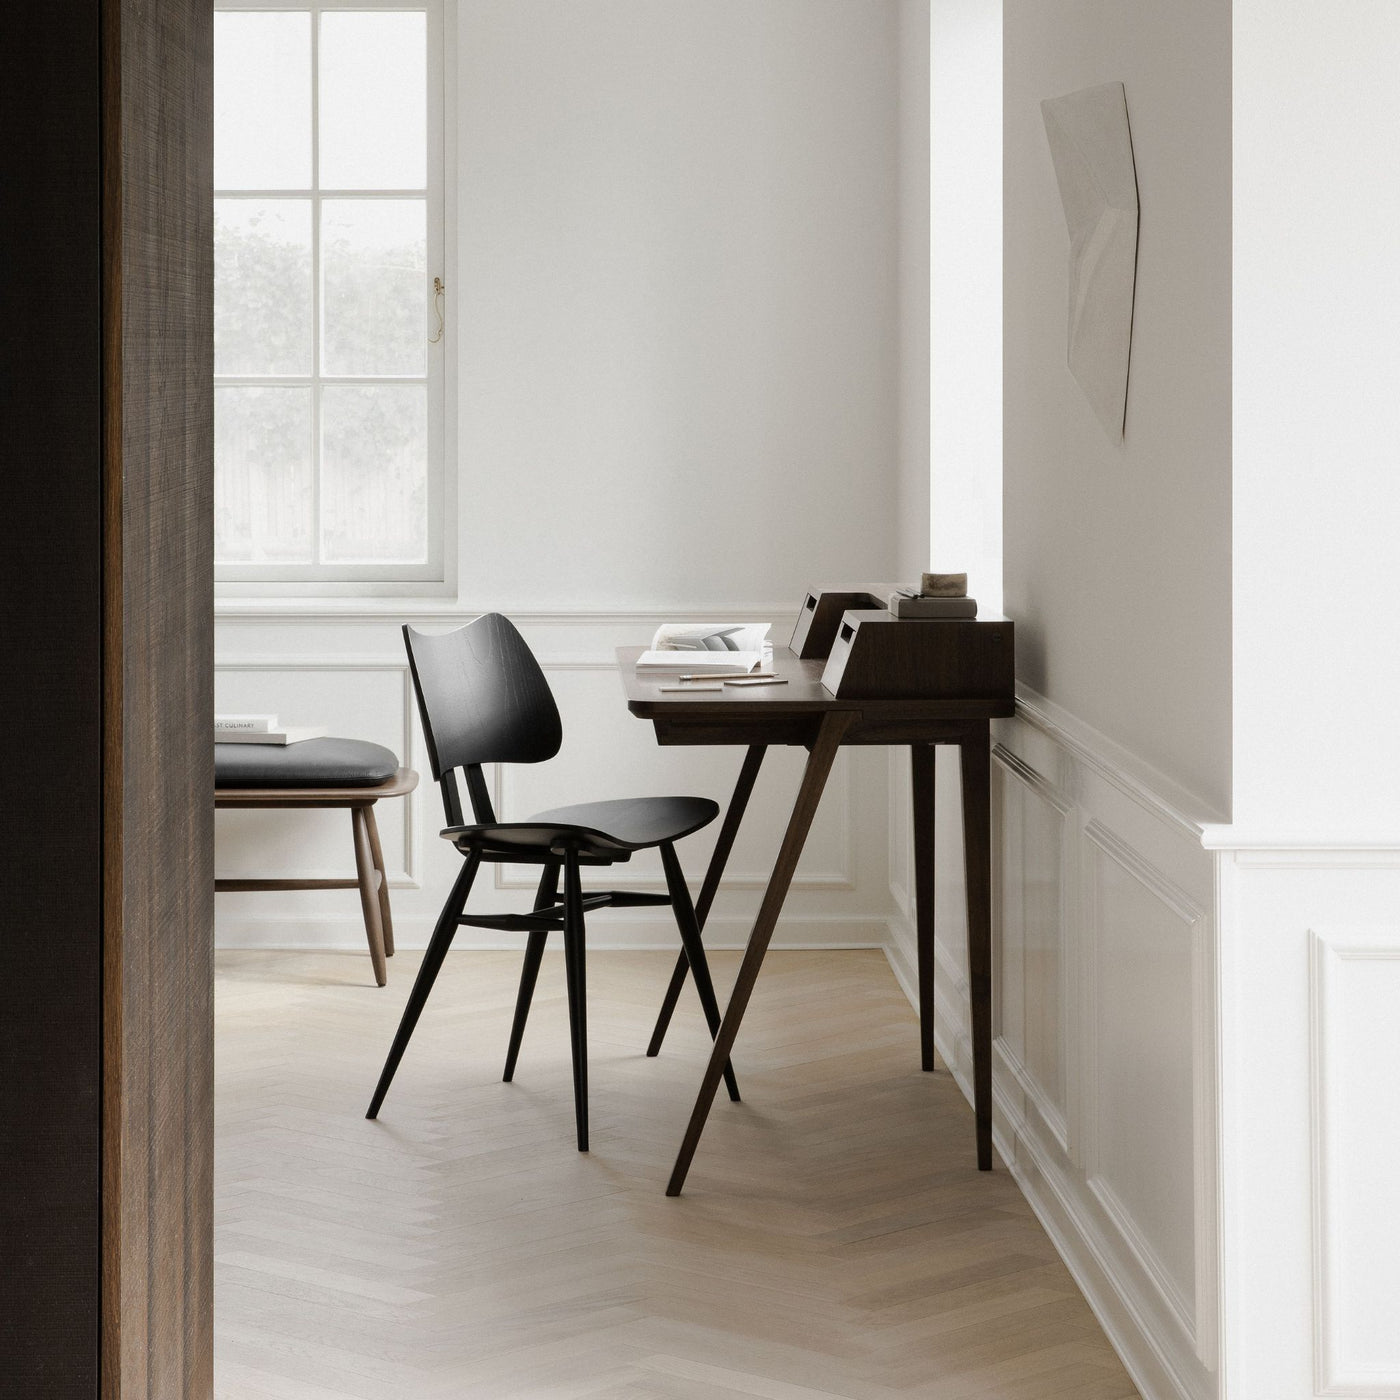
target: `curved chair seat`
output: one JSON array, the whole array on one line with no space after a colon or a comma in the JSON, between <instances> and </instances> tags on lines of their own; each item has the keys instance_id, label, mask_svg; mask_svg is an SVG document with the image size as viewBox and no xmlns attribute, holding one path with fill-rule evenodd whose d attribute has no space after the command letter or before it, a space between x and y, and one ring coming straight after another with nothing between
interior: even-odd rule
<instances>
[{"instance_id":1,"label":"curved chair seat","mask_svg":"<svg viewBox=\"0 0 1400 1400\"><path fill-rule=\"evenodd\" d=\"M561 855L568 846L597 857L624 857L636 851L679 839L704 827L719 814L718 804L709 799L681 796L616 799L549 809L524 822L467 825L447 828L441 834L463 850L548 851Z\"/></svg>"}]
</instances>

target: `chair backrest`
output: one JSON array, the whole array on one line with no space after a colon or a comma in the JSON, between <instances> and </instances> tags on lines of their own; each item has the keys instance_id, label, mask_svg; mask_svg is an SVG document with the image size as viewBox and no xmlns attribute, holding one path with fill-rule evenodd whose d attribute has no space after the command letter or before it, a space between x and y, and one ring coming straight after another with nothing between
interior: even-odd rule
<instances>
[{"instance_id":1,"label":"chair backrest","mask_svg":"<svg viewBox=\"0 0 1400 1400\"><path fill-rule=\"evenodd\" d=\"M448 634L427 634L405 625L403 632L434 778L441 783L449 824L463 821L453 770L464 768L476 821L486 823L496 820L481 773L481 764L506 762L535 763L557 755L562 741L561 719L545 676L521 634L506 617L489 613Z\"/></svg>"}]
</instances>

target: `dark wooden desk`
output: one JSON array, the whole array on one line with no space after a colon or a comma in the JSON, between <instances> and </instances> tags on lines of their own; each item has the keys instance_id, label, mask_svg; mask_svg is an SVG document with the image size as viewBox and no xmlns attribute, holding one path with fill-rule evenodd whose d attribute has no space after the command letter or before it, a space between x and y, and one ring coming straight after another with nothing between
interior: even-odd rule
<instances>
[{"instance_id":1,"label":"dark wooden desk","mask_svg":"<svg viewBox=\"0 0 1400 1400\"><path fill-rule=\"evenodd\" d=\"M616 654L630 712L651 722L661 745L748 745L748 751L697 902L697 917L703 922L710 908L767 745L801 745L810 750L804 774L667 1189L668 1196L680 1193L755 984L836 753L842 745L909 745L912 757L918 962L922 1068L934 1068L934 958L933 937L934 745L957 745L961 751L961 783L968 912L968 955L972 1027L977 1158L980 1170L991 1170L991 912L990 719L1014 713L1013 699L836 699L821 686L822 661L801 661L786 648L775 648L773 668L788 684L683 694L659 689L670 681L637 678L634 664L642 648L621 648ZM685 970L681 962L648 1053L656 1053Z\"/></svg>"}]
</instances>

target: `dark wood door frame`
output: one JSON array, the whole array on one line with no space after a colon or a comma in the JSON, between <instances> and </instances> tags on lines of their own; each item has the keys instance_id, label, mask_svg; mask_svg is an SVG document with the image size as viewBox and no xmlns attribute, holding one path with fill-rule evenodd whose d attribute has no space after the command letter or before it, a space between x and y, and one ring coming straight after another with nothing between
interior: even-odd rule
<instances>
[{"instance_id":1,"label":"dark wood door frame","mask_svg":"<svg viewBox=\"0 0 1400 1400\"><path fill-rule=\"evenodd\" d=\"M212 117L212 6L208 0L51 0L51 4L0 6L0 189L0 385L4 398L4 510L0 512L0 731L7 735L0 817L6 891L0 922L0 1165L8 1187L0 1206L0 1370L6 1390L58 1400L163 1400L212 1394Z\"/></svg>"}]
</instances>

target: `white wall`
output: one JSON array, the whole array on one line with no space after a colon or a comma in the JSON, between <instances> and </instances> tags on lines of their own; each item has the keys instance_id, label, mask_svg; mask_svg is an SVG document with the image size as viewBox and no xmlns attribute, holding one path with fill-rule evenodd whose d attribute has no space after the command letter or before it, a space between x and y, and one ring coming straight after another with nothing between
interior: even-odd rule
<instances>
[{"instance_id":1,"label":"white wall","mask_svg":"<svg viewBox=\"0 0 1400 1400\"><path fill-rule=\"evenodd\" d=\"M985 615L1002 611L1002 0L932 0L930 81L932 210L930 227L932 510L932 557L938 570L969 572L969 590Z\"/></svg>"},{"instance_id":2,"label":"white wall","mask_svg":"<svg viewBox=\"0 0 1400 1400\"><path fill-rule=\"evenodd\" d=\"M1230 810L1231 678L1230 556L1231 6L1228 0L1005 0L1005 323L1005 580L1007 613L1017 621L1018 672L1028 685L1118 742L1220 813ZM1065 356L1067 236L1038 103L1096 83L1125 83L1141 199L1141 223L1126 440L1109 442L1067 369Z\"/></svg>"},{"instance_id":3,"label":"white wall","mask_svg":"<svg viewBox=\"0 0 1400 1400\"><path fill-rule=\"evenodd\" d=\"M1400 221L1400 184L1394 178L1396 124L1400 121L1400 8L1386 0L1356 0L1338 8L1310 0L1238 0L1234 7L1235 59L1235 704L1235 823L1262 833L1400 840L1400 728L1362 718L1400 692L1400 598L1395 561L1400 529L1400 339L1400 260L1392 232Z\"/></svg>"},{"instance_id":4,"label":"white wall","mask_svg":"<svg viewBox=\"0 0 1400 1400\"><path fill-rule=\"evenodd\" d=\"M474 0L460 9L462 595L510 608L795 606L803 590L821 582L888 576L894 561L897 363L896 5L842 0Z\"/></svg>"},{"instance_id":5,"label":"white wall","mask_svg":"<svg viewBox=\"0 0 1400 1400\"><path fill-rule=\"evenodd\" d=\"M1400 531L1400 351L1392 330L1400 316L1400 262L1391 232L1400 218L1400 190L1394 178L1400 56L1400 10L1385 0L1326 5L1317 0L1236 0L1234 7L1234 823L1207 833L1220 861L1225 1400L1312 1400L1313 1396L1400 1397L1400 1216L1392 1166L1400 1154L1400 736L1387 708L1400 683L1400 597L1393 560Z\"/></svg>"},{"instance_id":6,"label":"white wall","mask_svg":"<svg viewBox=\"0 0 1400 1400\"><path fill-rule=\"evenodd\" d=\"M922 572L932 567L930 551L930 67L930 0L899 0L898 167L898 313L899 335L898 376L899 466L897 498L896 578L916 585Z\"/></svg>"},{"instance_id":7,"label":"white wall","mask_svg":"<svg viewBox=\"0 0 1400 1400\"><path fill-rule=\"evenodd\" d=\"M565 750L551 765L500 777L503 812L518 815L566 801L663 789L727 796L740 755L657 748L650 728L624 711L612 648L647 640L659 621L735 612L772 621L781 641L808 586L894 575L899 467L898 0L834 0L465 0L457 9L455 104L457 300L447 334L459 361L459 589L439 600L225 601L217 624L218 701L387 743L426 775L397 624L454 625L490 608L511 613L543 660L564 714ZM885 850L886 764L881 752L844 755L820 815L779 937L800 943L880 943L890 904ZM342 814L219 814L220 874L345 874L352 852ZM435 790L382 811L400 947L422 944L454 871ZM221 944L361 946L356 894L221 894L216 913ZM772 755L713 918L715 943L743 942L802 755ZM601 940L673 946L673 929L643 909L591 921ZM505 877L479 907L527 907L528 896ZM697 884L709 837L687 841L682 857ZM629 874L657 885L660 869L639 860Z\"/></svg>"},{"instance_id":8,"label":"white wall","mask_svg":"<svg viewBox=\"0 0 1400 1400\"><path fill-rule=\"evenodd\" d=\"M1079 1281L1146 1400L1214 1400L1220 1393L1215 859L1201 847L1202 821L1228 807L1230 788L1230 9L1228 0L1188 0L1169 6L1138 0L934 0L932 240L933 547L993 554L996 516L978 511L978 490L1003 461L1005 611L1016 621L1021 701L1016 719L994 725L994 1091L997 1147ZM1065 365L1068 240L1040 113L1040 100L1111 80L1126 84L1144 208L1127 441L1108 442ZM957 763L939 758L936 1018L941 1052L965 1084L970 1065ZM895 967L912 980L915 941L904 866L893 862ZM891 790L891 828L902 831L903 794ZM1001 277L1001 300L972 289Z\"/></svg>"}]
</instances>

